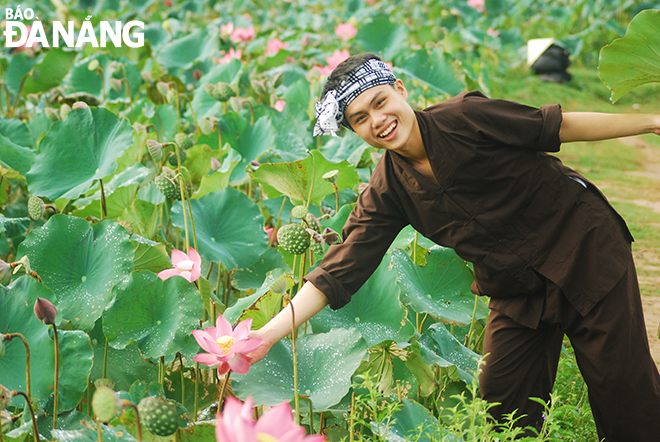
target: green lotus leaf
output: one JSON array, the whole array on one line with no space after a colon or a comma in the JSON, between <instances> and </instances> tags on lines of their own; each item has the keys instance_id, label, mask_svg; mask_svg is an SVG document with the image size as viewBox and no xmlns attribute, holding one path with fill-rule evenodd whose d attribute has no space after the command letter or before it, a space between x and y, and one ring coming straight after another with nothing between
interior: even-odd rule
<instances>
[{"instance_id":1,"label":"green lotus leaf","mask_svg":"<svg viewBox=\"0 0 660 442\"><path fill-rule=\"evenodd\" d=\"M54 344L48 333L48 328L34 315L33 306L38 297L44 298L57 305L56 295L46 286L37 282L34 278L27 276L22 276L14 280L8 287L0 286L0 333L4 334L13 333L20 333L24 335L30 346L31 358L31 387L33 400L44 400L51 394L54 381ZM18 337L9 342L5 342L5 354L0 360L0 383L11 390L27 392L26 377L26 353L24 345ZM15 397L12 401L12 405L22 408L24 404L24 399Z\"/></svg>"},{"instance_id":2,"label":"green lotus leaf","mask_svg":"<svg viewBox=\"0 0 660 442\"><path fill-rule=\"evenodd\" d=\"M155 57L155 61L168 68L188 68L196 61L201 61L217 53L218 53L218 40L216 35L209 35L205 29L198 29L187 35L162 46L158 51Z\"/></svg>"},{"instance_id":3,"label":"green lotus leaf","mask_svg":"<svg viewBox=\"0 0 660 442\"><path fill-rule=\"evenodd\" d=\"M186 153L187 158L184 163L191 175L192 182L196 184L200 183L201 179L207 175L211 170L211 159L214 155L214 151L208 146L204 144L197 144L188 149Z\"/></svg>"},{"instance_id":4,"label":"green lotus leaf","mask_svg":"<svg viewBox=\"0 0 660 442\"><path fill-rule=\"evenodd\" d=\"M431 365L435 364L441 367L447 367L453 365L457 367L461 379L468 384L472 382L478 367L479 355L466 347L461 343L447 330L443 324L437 323L431 325L423 334L419 342L422 352L422 357L426 363Z\"/></svg>"},{"instance_id":5,"label":"green lotus leaf","mask_svg":"<svg viewBox=\"0 0 660 442\"><path fill-rule=\"evenodd\" d=\"M85 108L71 111L65 120L55 122L40 143L40 150L26 176L31 194L44 196L54 200L60 198L75 198L89 189L94 181L104 178L113 173L117 166L116 160L133 141L132 129L128 121L119 119L116 115L102 108Z\"/></svg>"},{"instance_id":6,"label":"green lotus leaf","mask_svg":"<svg viewBox=\"0 0 660 442\"><path fill-rule=\"evenodd\" d=\"M115 69L110 64L114 62L111 57L104 53L96 53L82 59L74 63L68 74L63 81L63 85L69 86L78 93L86 93L95 96L100 102L104 94L109 94L111 90L110 80ZM88 67L93 60L97 60L99 64L99 68L91 71Z\"/></svg>"},{"instance_id":7,"label":"green lotus leaf","mask_svg":"<svg viewBox=\"0 0 660 442\"><path fill-rule=\"evenodd\" d=\"M356 329L336 329L328 333L313 335L301 335L297 341L298 382L299 394L310 397L315 411L323 411L338 403L349 391L351 384L351 377L367 353L367 343ZM252 366L247 374L232 376L234 392L243 400L251 395L257 405L275 405L285 401L291 401L294 395L293 382L292 343L287 340L281 340L273 346L265 358Z\"/></svg>"},{"instance_id":8,"label":"green lotus leaf","mask_svg":"<svg viewBox=\"0 0 660 442\"><path fill-rule=\"evenodd\" d=\"M77 55L75 51L68 51L58 48L51 48L46 54L42 61L32 68L32 75L28 76L23 87L23 94L44 92L52 89L60 85L60 84L71 68Z\"/></svg>"},{"instance_id":9,"label":"green lotus leaf","mask_svg":"<svg viewBox=\"0 0 660 442\"><path fill-rule=\"evenodd\" d=\"M358 329L370 347L386 340L392 340L396 342L406 342L414 333L414 326L406 319L407 314L406 310L399 301L399 289L396 283L396 275L390 268L391 255L387 254L375 272L352 298L350 303L333 312L328 306L310 320L315 332L326 332L333 328L345 328L354 327Z\"/></svg>"},{"instance_id":10,"label":"green lotus leaf","mask_svg":"<svg viewBox=\"0 0 660 442\"><path fill-rule=\"evenodd\" d=\"M203 312L203 305L201 297L195 286L181 277L172 277L164 281L151 272L132 273L128 280L116 285L113 289L114 302L103 314L103 332L114 349L122 349L135 340L142 354L150 358L157 358L161 356L172 356L183 348L192 337L192 330L199 328L199 321Z\"/></svg>"},{"instance_id":11,"label":"green lotus leaf","mask_svg":"<svg viewBox=\"0 0 660 442\"><path fill-rule=\"evenodd\" d=\"M35 156L35 152L30 148L21 146L12 142L10 139L0 134L0 166L15 170L23 175L27 174L32 166Z\"/></svg>"},{"instance_id":12,"label":"green lotus leaf","mask_svg":"<svg viewBox=\"0 0 660 442\"><path fill-rule=\"evenodd\" d=\"M59 308L64 318L70 320L75 327L87 331L91 330L95 322L112 300L111 290L114 285L128 276L133 268L133 260L132 247L125 229L115 222L106 220L91 227L87 221L79 218L63 215L55 215L39 229L33 230L19 246L17 258L28 255L32 267L41 277L44 283L55 292L59 300Z\"/></svg>"},{"instance_id":13,"label":"green lotus leaf","mask_svg":"<svg viewBox=\"0 0 660 442\"><path fill-rule=\"evenodd\" d=\"M113 389L117 391L123 390L128 391L132 384L138 379L148 382L157 382L158 378L158 366L145 358L141 353L136 342L132 342L123 349L116 349L110 346L107 349L107 358L105 362L106 372L106 377L112 380L115 383ZM91 382L103 377L104 362L106 338L102 330L102 318L96 322L94 329L90 333L90 337L93 345L95 362L92 372Z\"/></svg>"},{"instance_id":14,"label":"green lotus leaf","mask_svg":"<svg viewBox=\"0 0 660 442\"><path fill-rule=\"evenodd\" d=\"M407 47L406 41L408 32L408 27L402 24L397 26L392 23L388 15L379 15L360 27L357 35L356 40L361 43L365 51L379 54L383 54L384 60L391 60Z\"/></svg>"},{"instance_id":15,"label":"green lotus leaf","mask_svg":"<svg viewBox=\"0 0 660 442\"><path fill-rule=\"evenodd\" d=\"M264 192L269 198L276 198L284 194L297 203L306 202L309 197L311 187L313 183L311 202L320 206L323 199L334 192L332 184L321 178L324 174L333 170L338 170L337 185L339 190L353 187L359 183L359 177L354 167L346 161L339 163L332 163L326 160L320 151L314 149L309 156L303 160L293 162L272 164L263 164L256 170L250 173L253 180L261 184Z\"/></svg>"},{"instance_id":16,"label":"green lotus leaf","mask_svg":"<svg viewBox=\"0 0 660 442\"><path fill-rule=\"evenodd\" d=\"M87 426L73 430L64 430L60 429L52 430L52 436L60 442L94 442L99 440L98 430L91 424L88 428ZM123 425L115 426L110 427L104 424L100 424L102 429L102 440L105 442L137 442L137 439L130 434Z\"/></svg>"},{"instance_id":17,"label":"green lotus leaf","mask_svg":"<svg viewBox=\"0 0 660 442\"><path fill-rule=\"evenodd\" d=\"M15 118L12 119L0 118L0 134L20 146L32 148L34 147L35 141L33 136L27 124L19 119Z\"/></svg>"},{"instance_id":18,"label":"green lotus leaf","mask_svg":"<svg viewBox=\"0 0 660 442\"><path fill-rule=\"evenodd\" d=\"M382 436L389 440L414 440L418 442L428 442L440 440L451 440L451 438L445 439L442 435L440 430L441 426L437 418L430 413L429 410L419 403L408 399L403 399L403 408L397 412L392 417L392 423L388 427L385 434L381 431ZM372 431L377 432L372 423Z\"/></svg>"},{"instance_id":19,"label":"green lotus leaf","mask_svg":"<svg viewBox=\"0 0 660 442\"><path fill-rule=\"evenodd\" d=\"M271 272L279 269L282 270L281 274L289 270L277 249L270 247L259 257L257 262L248 268L240 269L233 274L232 285L239 290L243 290L256 289L261 287L269 272Z\"/></svg>"},{"instance_id":20,"label":"green lotus leaf","mask_svg":"<svg viewBox=\"0 0 660 442\"><path fill-rule=\"evenodd\" d=\"M132 242L134 250L134 271L138 272L147 270L156 273L172 267L172 263L170 261L170 257L164 244L155 243L154 246L133 240Z\"/></svg>"},{"instance_id":21,"label":"green lotus leaf","mask_svg":"<svg viewBox=\"0 0 660 442\"><path fill-rule=\"evenodd\" d=\"M252 125L247 125L245 129L242 133L238 133L237 139L232 146L241 156L241 161L233 170L230 176L230 181L232 185L237 184L241 184L248 179L246 168L251 161L258 160L262 154L274 147L275 135L275 131L269 117L262 117Z\"/></svg>"},{"instance_id":22,"label":"green lotus leaf","mask_svg":"<svg viewBox=\"0 0 660 442\"><path fill-rule=\"evenodd\" d=\"M229 269L251 267L267 249L267 234L263 231L264 220L257 206L253 203L242 193L232 188L227 188L220 191L211 193L199 199L190 201L197 235L198 251L202 257L212 262L221 262ZM172 223L184 230L184 221L182 211L182 206L179 202L172 209Z\"/></svg>"},{"instance_id":23,"label":"green lotus leaf","mask_svg":"<svg viewBox=\"0 0 660 442\"><path fill-rule=\"evenodd\" d=\"M138 190L140 184L132 184L132 185L121 187L115 190L111 193L106 193L106 198L107 218L111 219L115 219L123 215L135 200ZM87 216L102 218L106 217L102 212L100 199L94 199L83 208L73 211L72 215L83 218Z\"/></svg>"},{"instance_id":24,"label":"green lotus leaf","mask_svg":"<svg viewBox=\"0 0 660 442\"><path fill-rule=\"evenodd\" d=\"M5 233L8 238L14 238L18 237L22 235L27 231L30 226L31 219L26 217L18 218L6 218L4 215L0 214L0 234Z\"/></svg>"},{"instance_id":25,"label":"green lotus leaf","mask_svg":"<svg viewBox=\"0 0 660 442\"><path fill-rule=\"evenodd\" d=\"M649 9L641 12L633 18L624 37L616 40L601 49L598 68L601 79L611 91L611 101L615 102L628 92L636 87L652 82L660 82L660 41L658 37L660 33L660 10L653 10Z\"/></svg>"},{"instance_id":26,"label":"green lotus leaf","mask_svg":"<svg viewBox=\"0 0 660 442\"><path fill-rule=\"evenodd\" d=\"M31 387L33 400L43 403L52 395L54 383L54 342L51 330L36 317L33 310L34 303L38 297L45 298L57 305L54 293L31 277L24 276L17 279L8 287L0 287L0 333L22 333L30 345L31 359ZM59 398L58 410L62 412L75 408L87 387L87 379L92 368L93 354L89 336L82 331L58 330L60 349ZM26 391L26 365L25 348L19 339L15 338L10 342L5 343L6 351L4 357L0 358L0 383L11 390ZM14 399L13 404L21 408L24 402L20 399Z\"/></svg>"},{"instance_id":27,"label":"green lotus leaf","mask_svg":"<svg viewBox=\"0 0 660 442\"><path fill-rule=\"evenodd\" d=\"M29 57L21 53L17 53L11 57L9 64L6 69L5 75L6 85L12 94L17 94L21 87L22 79L38 61L37 59Z\"/></svg>"},{"instance_id":28,"label":"green lotus leaf","mask_svg":"<svg viewBox=\"0 0 660 442\"><path fill-rule=\"evenodd\" d=\"M146 238L155 238L158 229L160 218L160 212L156 204L136 198L125 210L123 214L116 219L119 221L124 221L129 223L133 230L133 233L140 235Z\"/></svg>"},{"instance_id":29,"label":"green lotus leaf","mask_svg":"<svg viewBox=\"0 0 660 442\"><path fill-rule=\"evenodd\" d=\"M457 78L455 65L457 62L452 56L438 48L436 48L429 52L425 49L418 50L405 58L398 66L393 69L396 74L402 74L411 79L417 79L430 88L432 92L447 95L453 96L463 91L464 87L463 82Z\"/></svg>"},{"instance_id":30,"label":"green lotus leaf","mask_svg":"<svg viewBox=\"0 0 660 442\"><path fill-rule=\"evenodd\" d=\"M476 319L486 318L488 314L488 308L469 291L473 280L472 271L468 268L464 260L457 256L453 250L438 246L432 246L426 258L427 264L423 267L414 264L409 256L401 250L394 250L392 263L397 273L397 283L401 289L401 301L416 312L429 314L438 321L463 326L471 322L476 302L477 304Z\"/></svg>"}]
</instances>

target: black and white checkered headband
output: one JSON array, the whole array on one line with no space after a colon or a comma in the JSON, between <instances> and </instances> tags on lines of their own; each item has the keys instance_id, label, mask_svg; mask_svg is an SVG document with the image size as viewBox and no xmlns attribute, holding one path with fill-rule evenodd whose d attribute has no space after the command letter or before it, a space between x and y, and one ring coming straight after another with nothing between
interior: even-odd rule
<instances>
[{"instance_id":1,"label":"black and white checkered headband","mask_svg":"<svg viewBox=\"0 0 660 442\"><path fill-rule=\"evenodd\" d=\"M322 100L316 103L316 114L317 120L314 127L313 136L326 135L336 136L340 124L348 128L349 126L344 114L349 104L363 92L373 87L381 85L392 84L396 83L396 78L388 66L382 61L375 59L370 59L359 68L349 74L339 87L326 93Z\"/></svg>"}]
</instances>

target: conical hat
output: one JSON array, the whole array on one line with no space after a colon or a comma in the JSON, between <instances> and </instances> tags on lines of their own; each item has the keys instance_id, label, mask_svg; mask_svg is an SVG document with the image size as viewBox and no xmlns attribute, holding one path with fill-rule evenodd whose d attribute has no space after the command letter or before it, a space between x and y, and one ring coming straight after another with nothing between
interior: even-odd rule
<instances>
[{"instance_id":1,"label":"conical hat","mask_svg":"<svg viewBox=\"0 0 660 442\"><path fill-rule=\"evenodd\" d=\"M541 38L539 39L533 39L528 41L527 48L527 64L531 66L535 61L556 41L552 38Z\"/></svg>"}]
</instances>

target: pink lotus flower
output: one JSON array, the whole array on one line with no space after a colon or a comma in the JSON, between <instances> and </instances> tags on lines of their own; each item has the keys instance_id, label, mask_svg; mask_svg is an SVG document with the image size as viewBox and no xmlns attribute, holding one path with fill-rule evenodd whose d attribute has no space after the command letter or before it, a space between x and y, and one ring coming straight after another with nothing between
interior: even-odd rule
<instances>
[{"instance_id":1,"label":"pink lotus flower","mask_svg":"<svg viewBox=\"0 0 660 442\"><path fill-rule=\"evenodd\" d=\"M268 226L264 227L265 232L267 233L269 238L268 243L269 245L274 247L276 246L277 236L277 230L273 227Z\"/></svg>"},{"instance_id":2,"label":"pink lotus flower","mask_svg":"<svg viewBox=\"0 0 660 442\"><path fill-rule=\"evenodd\" d=\"M234 42L246 42L251 40L255 38L256 35L253 24L247 28L243 28L237 27L234 30L231 34L230 39Z\"/></svg>"},{"instance_id":3,"label":"pink lotus flower","mask_svg":"<svg viewBox=\"0 0 660 442\"><path fill-rule=\"evenodd\" d=\"M335 33L340 39L344 40L348 40L354 38L357 34L358 30L350 23L339 24L335 29Z\"/></svg>"},{"instance_id":4,"label":"pink lotus flower","mask_svg":"<svg viewBox=\"0 0 660 442\"><path fill-rule=\"evenodd\" d=\"M289 43L287 42L283 42L279 39L272 39L274 40L270 40L267 44L267 48L265 52L265 56L274 55L278 53L280 49L285 49L289 47Z\"/></svg>"},{"instance_id":5,"label":"pink lotus flower","mask_svg":"<svg viewBox=\"0 0 660 442\"><path fill-rule=\"evenodd\" d=\"M233 22L228 22L230 23L220 25L220 31L221 35L225 37L229 37L233 32L234 30L234 26Z\"/></svg>"},{"instance_id":6,"label":"pink lotus flower","mask_svg":"<svg viewBox=\"0 0 660 442\"><path fill-rule=\"evenodd\" d=\"M331 56L326 58L327 66L323 67L319 66L313 66L320 71L322 76L326 76L330 74L339 64L350 57L350 55L347 49L341 50L343 51L335 50Z\"/></svg>"},{"instance_id":7,"label":"pink lotus flower","mask_svg":"<svg viewBox=\"0 0 660 442\"><path fill-rule=\"evenodd\" d=\"M282 100L278 100L272 107L279 111L280 112L282 112L286 104L286 102Z\"/></svg>"},{"instance_id":8,"label":"pink lotus flower","mask_svg":"<svg viewBox=\"0 0 660 442\"><path fill-rule=\"evenodd\" d=\"M230 48L229 52L225 53L224 53L223 57L218 60L218 64L223 64L228 62L232 59L236 59L241 60L242 55L242 51L243 50L239 49L236 51L232 48Z\"/></svg>"},{"instance_id":9,"label":"pink lotus flower","mask_svg":"<svg viewBox=\"0 0 660 442\"><path fill-rule=\"evenodd\" d=\"M319 435L305 436L305 429L294 422L292 410L288 402L284 402L269 409L261 415L257 422L254 422L252 417L253 401L252 397L248 397L243 405L238 399L228 396L223 412L218 415L216 423L216 441L221 442L256 442L260 441L287 442L322 442L326 440L325 436Z\"/></svg>"},{"instance_id":10,"label":"pink lotus flower","mask_svg":"<svg viewBox=\"0 0 660 442\"><path fill-rule=\"evenodd\" d=\"M495 28L490 27L487 31L486 33L490 36L495 38L499 36L499 31L494 29Z\"/></svg>"},{"instance_id":11,"label":"pink lotus flower","mask_svg":"<svg viewBox=\"0 0 660 442\"><path fill-rule=\"evenodd\" d=\"M172 259L173 268L162 271L157 274L161 279L165 280L174 276L180 276L191 282L197 280L201 275L201 258L197 251L190 247L188 253L175 249L172 250Z\"/></svg>"},{"instance_id":12,"label":"pink lotus flower","mask_svg":"<svg viewBox=\"0 0 660 442\"><path fill-rule=\"evenodd\" d=\"M244 354L254 351L263 343L262 339L248 337L252 322L251 318L241 322L232 330L231 324L220 314L216 321L216 327L209 327L203 330L195 330L191 332L198 343L207 353L200 353L194 357L194 361L213 367L218 366L218 375L224 375L230 370L242 374L249 372L250 365L247 358Z\"/></svg>"},{"instance_id":13,"label":"pink lotus flower","mask_svg":"<svg viewBox=\"0 0 660 442\"><path fill-rule=\"evenodd\" d=\"M467 0L467 5L475 9L480 12L484 12L485 8L485 0Z\"/></svg>"}]
</instances>

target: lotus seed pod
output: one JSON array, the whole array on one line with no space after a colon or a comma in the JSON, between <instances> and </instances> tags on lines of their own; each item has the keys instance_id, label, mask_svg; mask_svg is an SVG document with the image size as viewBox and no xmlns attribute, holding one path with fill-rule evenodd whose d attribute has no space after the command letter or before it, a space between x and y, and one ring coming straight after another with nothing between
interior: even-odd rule
<instances>
[{"instance_id":1,"label":"lotus seed pod","mask_svg":"<svg viewBox=\"0 0 660 442\"><path fill-rule=\"evenodd\" d=\"M10 284L11 283L12 275L12 269L10 264L2 260L0 260L0 285L4 285L5 286Z\"/></svg>"},{"instance_id":2,"label":"lotus seed pod","mask_svg":"<svg viewBox=\"0 0 660 442\"><path fill-rule=\"evenodd\" d=\"M68 104L65 103L61 105L60 111L60 115L61 119L65 119L68 114L72 109Z\"/></svg>"},{"instance_id":3,"label":"lotus seed pod","mask_svg":"<svg viewBox=\"0 0 660 442\"><path fill-rule=\"evenodd\" d=\"M319 257L323 255L324 251L323 244L312 241L310 247L310 248L315 255L319 256Z\"/></svg>"},{"instance_id":4,"label":"lotus seed pod","mask_svg":"<svg viewBox=\"0 0 660 442\"><path fill-rule=\"evenodd\" d=\"M210 96L215 99L217 99L216 96L218 95L215 84L210 83L206 83L205 85L204 83L204 91Z\"/></svg>"},{"instance_id":5,"label":"lotus seed pod","mask_svg":"<svg viewBox=\"0 0 660 442\"><path fill-rule=\"evenodd\" d=\"M27 206L28 212L29 217L35 220L41 219L44 214L46 209L46 205L41 198L35 196L31 196L28 200Z\"/></svg>"},{"instance_id":6,"label":"lotus seed pod","mask_svg":"<svg viewBox=\"0 0 660 442\"><path fill-rule=\"evenodd\" d=\"M281 277L274 281L271 285L270 290L276 293L282 294L286 291L287 285L286 279L285 277Z\"/></svg>"},{"instance_id":7,"label":"lotus seed pod","mask_svg":"<svg viewBox=\"0 0 660 442\"><path fill-rule=\"evenodd\" d=\"M132 225L128 222L124 220L122 220L117 223L120 225L124 228L129 235L132 235L133 233L133 229Z\"/></svg>"},{"instance_id":8,"label":"lotus seed pod","mask_svg":"<svg viewBox=\"0 0 660 442\"><path fill-rule=\"evenodd\" d=\"M305 220L308 226L316 232L319 233L321 232L322 228L318 220L313 214L309 213L307 213L305 217Z\"/></svg>"},{"instance_id":9,"label":"lotus seed pod","mask_svg":"<svg viewBox=\"0 0 660 442\"><path fill-rule=\"evenodd\" d=\"M110 85L113 90L117 92L122 92L123 87L122 82L120 79L112 78L110 80Z\"/></svg>"},{"instance_id":10,"label":"lotus seed pod","mask_svg":"<svg viewBox=\"0 0 660 442\"><path fill-rule=\"evenodd\" d=\"M155 140L149 139L146 141L147 148L154 161L159 162L162 158L162 144Z\"/></svg>"},{"instance_id":11,"label":"lotus seed pod","mask_svg":"<svg viewBox=\"0 0 660 442\"><path fill-rule=\"evenodd\" d=\"M302 205L299 205L294 207L291 211L291 216L296 219L304 219L308 212L308 210L306 206Z\"/></svg>"},{"instance_id":12,"label":"lotus seed pod","mask_svg":"<svg viewBox=\"0 0 660 442\"><path fill-rule=\"evenodd\" d=\"M167 96L168 92L170 91L170 87L168 83L162 82L158 82L157 85L157 89L162 95Z\"/></svg>"},{"instance_id":13,"label":"lotus seed pod","mask_svg":"<svg viewBox=\"0 0 660 442\"><path fill-rule=\"evenodd\" d=\"M332 171L325 173L322 177L324 180L329 182L332 184L336 184L338 174L338 170L332 170Z\"/></svg>"},{"instance_id":14,"label":"lotus seed pod","mask_svg":"<svg viewBox=\"0 0 660 442\"><path fill-rule=\"evenodd\" d=\"M112 389L114 389L115 384L113 380L108 378L99 378L94 381L94 384L95 388L106 387Z\"/></svg>"},{"instance_id":15,"label":"lotus seed pod","mask_svg":"<svg viewBox=\"0 0 660 442\"><path fill-rule=\"evenodd\" d=\"M170 104L176 104L177 98L178 95L176 90L175 89L171 89L167 92L166 96L167 102Z\"/></svg>"},{"instance_id":16,"label":"lotus seed pod","mask_svg":"<svg viewBox=\"0 0 660 442\"><path fill-rule=\"evenodd\" d=\"M3 410L7 408L10 404L12 398L12 394L10 390L2 385L1 383L0 385L0 410Z\"/></svg>"},{"instance_id":17,"label":"lotus seed pod","mask_svg":"<svg viewBox=\"0 0 660 442\"><path fill-rule=\"evenodd\" d=\"M304 227L299 224L292 223L283 226L278 230L277 235L279 245L286 251L295 255L303 254L310 247L310 236Z\"/></svg>"},{"instance_id":18,"label":"lotus seed pod","mask_svg":"<svg viewBox=\"0 0 660 442\"><path fill-rule=\"evenodd\" d=\"M174 138L174 142L178 145L180 149L186 150L193 146L193 142L189 136L187 134L183 133L177 133Z\"/></svg>"},{"instance_id":19,"label":"lotus seed pod","mask_svg":"<svg viewBox=\"0 0 660 442\"><path fill-rule=\"evenodd\" d=\"M38 106L39 102L39 97L37 94L33 94L33 93L31 94L27 94L26 98L34 107Z\"/></svg>"},{"instance_id":20,"label":"lotus seed pod","mask_svg":"<svg viewBox=\"0 0 660 442\"><path fill-rule=\"evenodd\" d=\"M176 176L176 172L172 169L166 166L162 168L162 172L163 176L165 176L171 179L172 179Z\"/></svg>"},{"instance_id":21,"label":"lotus seed pod","mask_svg":"<svg viewBox=\"0 0 660 442\"><path fill-rule=\"evenodd\" d=\"M44 112L45 112L46 117L53 122L59 121L59 117L57 113L54 109L50 108L46 108Z\"/></svg>"},{"instance_id":22,"label":"lotus seed pod","mask_svg":"<svg viewBox=\"0 0 660 442\"><path fill-rule=\"evenodd\" d=\"M322 243L323 239L322 235L318 232L310 228L307 228L306 230L310 237L311 243Z\"/></svg>"},{"instance_id":23,"label":"lotus seed pod","mask_svg":"<svg viewBox=\"0 0 660 442\"><path fill-rule=\"evenodd\" d=\"M178 184L172 179L165 176L158 176L153 180L158 190L167 198L176 199L180 198L180 192Z\"/></svg>"},{"instance_id":24,"label":"lotus seed pod","mask_svg":"<svg viewBox=\"0 0 660 442\"><path fill-rule=\"evenodd\" d=\"M98 59L93 59L88 63L87 67L89 71L93 71L97 69L99 67L99 63Z\"/></svg>"},{"instance_id":25,"label":"lotus seed pod","mask_svg":"<svg viewBox=\"0 0 660 442\"><path fill-rule=\"evenodd\" d=\"M144 397L138 405L138 409L141 420L147 430L156 435L163 436L168 436L176 432L178 425L178 415L175 406L166 400L152 397Z\"/></svg>"},{"instance_id":26,"label":"lotus seed pod","mask_svg":"<svg viewBox=\"0 0 660 442\"><path fill-rule=\"evenodd\" d=\"M92 400L92 407L97 418L102 422L106 423L113 419L119 413L122 408L122 404L118 395L111 389L107 387L101 386L95 390Z\"/></svg>"},{"instance_id":27,"label":"lotus seed pod","mask_svg":"<svg viewBox=\"0 0 660 442\"><path fill-rule=\"evenodd\" d=\"M12 417L10 413L4 410L0 410L0 431L4 433L5 433L9 432L12 428Z\"/></svg>"},{"instance_id":28,"label":"lotus seed pod","mask_svg":"<svg viewBox=\"0 0 660 442\"><path fill-rule=\"evenodd\" d=\"M207 119L203 119L199 122L199 126L200 130L204 135L208 135L213 132L214 126L212 122Z\"/></svg>"},{"instance_id":29,"label":"lotus seed pod","mask_svg":"<svg viewBox=\"0 0 660 442\"><path fill-rule=\"evenodd\" d=\"M215 85L215 90L217 97L213 97L222 102L226 102L231 98L236 96L235 92L229 84L224 82L220 82Z\"/></svg>"},{"instance_id":30,"label":"lotus seed pod","mask_svg":"<svg viewBox=\"0 0 660 442\"><path fill-rule=\"evenodd\" d=\"M178 167L178 160L177 156L175 152L172 152L169 159L169 164L173 166L174 167ZM180 153L179 151L179 157L182 165L185 161L187 156L185 152L181 151Z\"/></svg>"},{"instance_id":31,"label":"lotus seed pod","mask_svg":"<svg viewBox=\"0 0 660 442\"><path fill-rule=\"evenodd\" d=\"M77 101L73 103L72 108L73 110L78 109L82 109L90 107L88 105L88 104L82 101Z\"/></svg>"}]
</instances>

